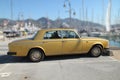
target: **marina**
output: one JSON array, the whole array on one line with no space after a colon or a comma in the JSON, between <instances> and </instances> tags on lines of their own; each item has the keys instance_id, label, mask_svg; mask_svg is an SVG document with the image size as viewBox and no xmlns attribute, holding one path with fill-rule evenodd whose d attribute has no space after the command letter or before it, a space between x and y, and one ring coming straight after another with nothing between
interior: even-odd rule
<instances>
[{"instance_id":1,"label":"marina","mask_svg":"<svg viewBox=\"0 0 120 80\"><path fill-rule=\"evenodd\" d=\"M111 36L107 37L109 36L105 36L100 38L104 38L109 40L109 42L110 46L115 47L119 47L120 49L120 36L115 37L117 36L113 36L109 37Z\"/></svg>"}]
</instances>

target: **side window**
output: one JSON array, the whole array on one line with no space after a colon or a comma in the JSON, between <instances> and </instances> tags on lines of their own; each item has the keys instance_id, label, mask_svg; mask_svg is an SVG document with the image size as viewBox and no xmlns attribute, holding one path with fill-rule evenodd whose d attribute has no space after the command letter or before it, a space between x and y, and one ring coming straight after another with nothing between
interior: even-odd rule
<instances>
[{"instance_id":1,"label":"side window","mask_svg":"<svg viewBox=\"0 0 120 80\"><path fill-rule=\"evenodd\" d=\"M49 31L45 33L44 38L45 39L60 39L61 37L61 32L59 31Z\"/></svg>"},{"instance_id":2,"label":"side window","mask_svg":"<svg viewBox=\"0 0 120 80\"><path fill-rule=\"evenodd\" d=\"M79 38L77 34L73 31L63 31L62 34L63 38Z\"/></svg>"}]
</instances>

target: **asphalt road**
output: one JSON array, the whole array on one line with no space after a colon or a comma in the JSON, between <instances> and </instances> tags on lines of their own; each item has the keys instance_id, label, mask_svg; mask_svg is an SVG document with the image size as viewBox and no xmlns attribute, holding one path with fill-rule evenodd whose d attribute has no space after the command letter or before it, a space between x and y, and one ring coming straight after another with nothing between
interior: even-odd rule
<instances>
[{"instance_id":1,"label":"asphalt road","mask_svg":"<svg viewBox=\"0 0 120 80\"><path fill-rule=\"evenodd\" d=\"M25 58L17 57L7 56L6 54L8 50L7 45L1 45L0 48L0 80L120 80L120 61L117 60L112 58L109 56L102 56L98 58L92 58L85 55L76 55L66 56L62 56L46 57L45 60L40 62L36 63L29 62L29 60Z\"/></svg>"}]
</instances>

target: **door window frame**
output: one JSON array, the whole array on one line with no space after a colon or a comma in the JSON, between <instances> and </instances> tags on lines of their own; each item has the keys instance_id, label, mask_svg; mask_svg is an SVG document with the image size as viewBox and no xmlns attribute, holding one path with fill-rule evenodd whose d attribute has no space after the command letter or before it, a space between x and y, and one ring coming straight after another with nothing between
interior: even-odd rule
<instances>
[{"instance_id":1,"label":"door window frame","mask_svg":"<svg viewBox=\"0 0 120 80\"><path fill-rule=\"evenodd\" d=\"M62 39L62 37L61 30L53 30L45 32L44 36L43 35L43 40L49 40L58 39ZM45 37L47 34L48 33L49 33L52 32L50 35L50 37L46 37L45 39Z\"/></svg>"}]
</instances>

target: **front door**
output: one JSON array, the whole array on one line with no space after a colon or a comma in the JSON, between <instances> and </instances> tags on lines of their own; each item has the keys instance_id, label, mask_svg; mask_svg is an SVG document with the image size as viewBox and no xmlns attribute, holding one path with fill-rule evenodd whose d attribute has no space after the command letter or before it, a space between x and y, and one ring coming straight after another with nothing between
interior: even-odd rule
<instances>
[{"instance_id":1,"label":"front door","mask_svg":"<svg viewBox=\"0 0 120 80\"><path fill-rule=\"evenodd\" d=\"M67 31L63 30L62 33L63 38L62 43L62 50L63 54L67 54L80 53L82 48L81 42L79 36L73 31Z\"/></svg>"}]
</instances>

